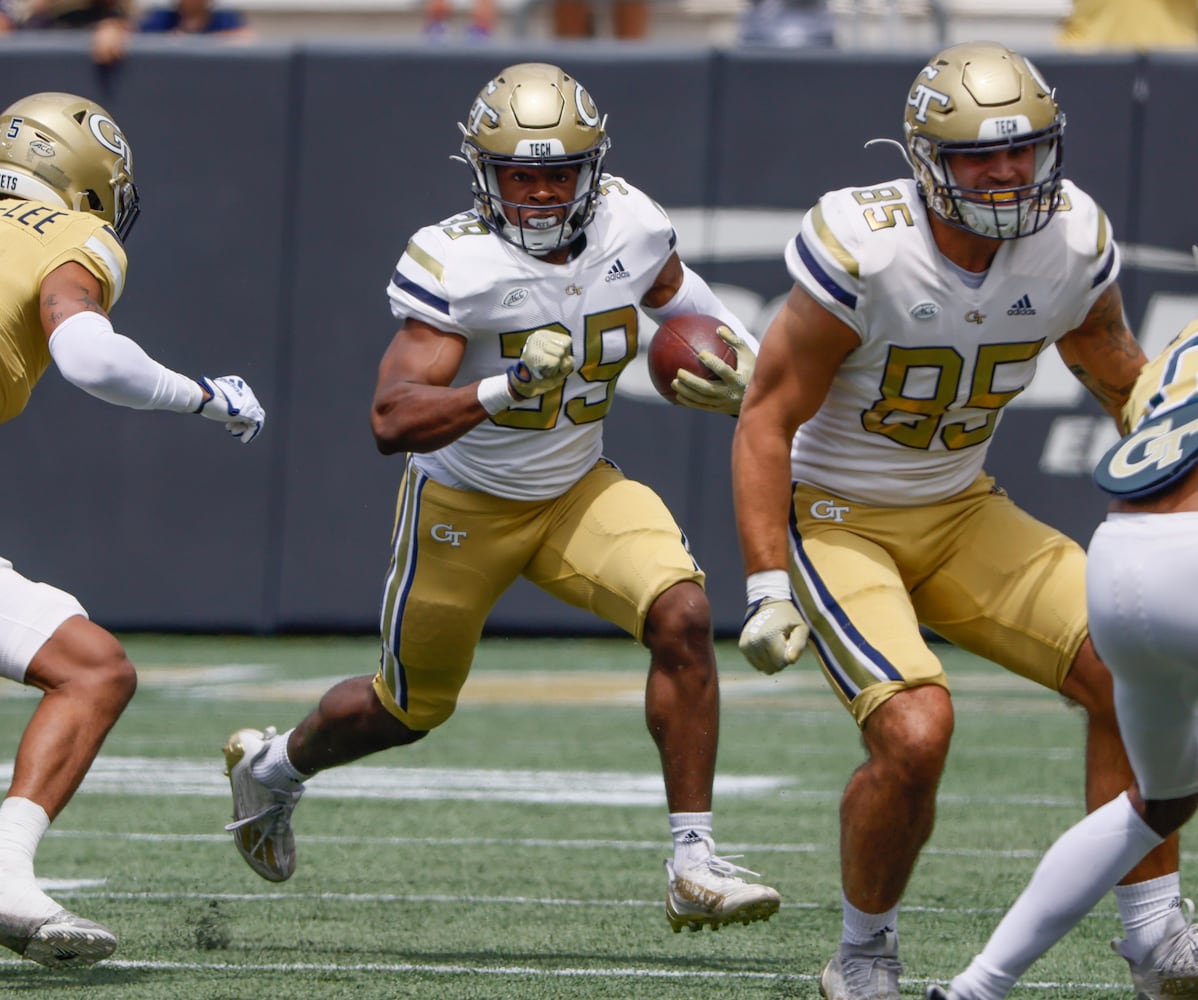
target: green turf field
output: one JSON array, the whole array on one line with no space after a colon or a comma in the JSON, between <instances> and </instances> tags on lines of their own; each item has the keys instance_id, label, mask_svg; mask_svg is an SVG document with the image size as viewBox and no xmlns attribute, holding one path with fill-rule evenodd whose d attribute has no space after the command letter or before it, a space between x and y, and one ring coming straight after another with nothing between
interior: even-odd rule
<instances>
[{"instance_id":1,"label":"green turf field","mask_svg":"<svg viewBox=\"0 0 1198 1000\"><path fill-rule=\"evenodd\" d=\"M780 676L757 676L730 643L721 643L723 714L715 832L722 853L737 854L783 893L782 911L767 923L674 935L664 918L664 865L669 837L656 753L643 724L644 653L629 640L486 640L456 716L425 742L316 777L295 816L300 868L288 884L267 884L242 863L223 828L231 809L219 748L234 727L291 726L336 678L373 672L377 659L373 639L123 637L141 676L140 690L84 786L40 848L38 875L64 904L115 929L122 941L111 961L69 974L0 955L0 996L140 998L434 998L438 1000L653 998L817 998L816 976L840 936L836 801L860 754L856 728L827 689L810 655ZM939 646L948 665L958 716L953 752L942 788L938 827L909 888L900 925L906 997L922 997L924 982L950 978L977 950L1055 835L1081 815L1082 719L1054 697L979 660ZM1106 944L1120 929L1109 895L1095 914L1030 971L1015 998L1131 996L1126 966ZM18 736L35 702L31 691L0 684L0 773L7 783Z\"/></svg>"}]
</instances>

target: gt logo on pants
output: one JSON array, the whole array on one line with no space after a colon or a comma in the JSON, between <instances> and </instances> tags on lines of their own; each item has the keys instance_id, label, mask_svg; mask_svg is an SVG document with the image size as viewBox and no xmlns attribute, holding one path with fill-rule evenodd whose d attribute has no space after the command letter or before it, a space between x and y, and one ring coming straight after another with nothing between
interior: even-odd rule
<instances>
[{"instance_id":1,"label":"gt logo on pants","mask_svg":"<svg viewBox=\"0 0 1198 1000\"><path fill-rule=\"evenodd\" d=\"M468 532L455 530L451 524L439 523L432 526L431 531L431 535L434 540L441 542L447 542L454 547L461 547L461 539L467 537Z\"/></svg>"},{"instance_id":2,"label":"gt logo on pants","mask_svg":"<svg viewBox=\"0 0 1198 1000\"><path fill-rule=\"evenodd\" d=\"M849 512L851 508L847 505L837 505L833 500L820 500L812 504L810 510L811 516L817 519L843 522L843 515Z\"/></svg>"}]
</instances>

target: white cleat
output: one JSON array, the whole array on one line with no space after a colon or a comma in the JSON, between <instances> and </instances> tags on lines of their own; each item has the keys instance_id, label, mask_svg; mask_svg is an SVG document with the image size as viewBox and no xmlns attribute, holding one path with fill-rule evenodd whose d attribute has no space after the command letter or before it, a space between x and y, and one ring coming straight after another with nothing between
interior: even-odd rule
<instances>
[{"instance_id":1,"label":"white cleat","mask_svg":"<svg viewBox=\"0 0 1198 1000\"><path fill-rule=\"evenodd\" d=\"M89 966L106 958L113 953L117 945L117 939L114 933L98 923L82 918L64 908L47 919L32 920L11 918L0 915L0 944L41 965L53 968L75 968Z\"/></svg>"},{"instance_id":2,"label":"white cleat","mask_svg":"<svg viewBox=\"0 0 1198 1000\"><path fill-rule=\"evenodd\" d=\"M666 860L665 865L669 879L666 906L667 919L676 934L685 926L695 932L709 925L714 930L731 923L747 924L767 920L780 908L780 897L777 891L769 886L745 882L737 873L758 874L713 854L676 872L672 860Z\"/></svg>"},{"instance_id":3,"label":"white cleat","mask_svg":"<svg viewBox=\"0 0 1198 1000\"><path fill-rule=\"evenodd\" d=\"M278 736L275 727L270 727L263 732L255 729L241 729L230 736L223 750L233 795L234 821L224 828L233 833L234 841L240 853L253 870L269 881L280 882L289 879L295 871L296 863L294 835L291 824L291 816L304 790L304 785L298 785L292 790L271 788L254 778L251 770L253 762L264 753L269 742Z\"/></svg>"},{"instance_id":4,"label":"white cleat","mask_svg":"<svg viewBox=\"0 0 1198 1000\"><path fill-rule=\"evenodd\" d=\"M901 1000L899 982L902 966L898 959L898 933L893 930L883 930L865 945L851 946L841 943L835 955L825 966L820 977L820 996L828 1000Z\"/></svg>"},{"instance_id":5,"label":"white cleat","mask_svg":"<svg viewBox=\"0 0 1198 1000\"><path fill-rule=\"evenodd\" d=\"M1178 915L1170 917L1176 929L1156 945L1141 962L1135 963L1123 953L1124 940L1116 939L1111 942L1112 949L1129 963L1136 1000L1167 1000L1181 998L1198 998L1198 940L1193 923L1194 903L1188 899L1181 899Z\"/></svg>"}]
</instances>

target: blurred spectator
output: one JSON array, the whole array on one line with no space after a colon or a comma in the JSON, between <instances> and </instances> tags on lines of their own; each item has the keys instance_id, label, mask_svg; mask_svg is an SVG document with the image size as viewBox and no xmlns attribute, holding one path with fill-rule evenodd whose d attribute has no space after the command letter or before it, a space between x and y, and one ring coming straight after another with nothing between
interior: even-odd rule
<instances>
[{"instance_id":1,"label":"blurred spectator","mask_svg":"<svg viewBox=\"0 0 1198 1000\"><path fill-rule=\"evenodd\" d=\"M1063 24L1058 40L1061 47L1074 49L1143 50L1169 48L1198 48L1198 0L1074 0L1072 11Z\"/></svg>"},{"instance_id":2,"label":"blurred spectator","mask_svg":"<svg viewBox=\"0 0 1198 1000\"><path fill-rule=\"evenodd\" d=\"M132 0L23 0L0 0L0 31L14 28L38 30L53 29L92 29L92 58L100 65L111 65L123 57L127 39L132 29Z\"/></svg>"},{"instance_id":3,"label":"blurred spectator","mask_svg":"<svg viewBox=\"0 0 1198 1000\"><path fill-rule=\"evenodd\" d=\"M200 34L220 34L228 38L250 39L253 33L242 12L229 9L217 8L214 0L176 0L166 6L148 10L141 19L139 26L140 32L155 33Z\"/></svg>"},{"instance_id":4,"label":"blurred spectator","mask_svg":"<svg viewBox=\"0 0 1198 1000\"><path fill-rule=\"evenodd\" d=\"M471 40L479 41L488 39L493 34L495 19L495 0L473 0L471 19L466 29L466 37ZM451 5L450 0L425 0L425 13L424 36L431 39L444 39L448 33Z\"/></svg>"},{"instance_id":5,"label":"blurred spectator","mask_svg":"<svg viewBox=\"0 0 1198 1000\"><path fill-rule=\"evenodd\" d=\"M740 39L742 44L794 48L832 48L835 44L835 21L826 0L753 0L740 21Z\"/></svg>"},{"instance_id":6,"label":"blurred spectator","mask_svg":"<svg viewBox=\"0 0 1198 1000\"><path fill-rule=\"evenodd\" d=\"M598 34L596 3L591 0L554 0L552 14L554 36L558 38L592 38ZM598 6L610 7L612 32L616 38L628 40L644 39L648 34L649 13L648 0L599 0Z\"/></svg>"}]
</instances>

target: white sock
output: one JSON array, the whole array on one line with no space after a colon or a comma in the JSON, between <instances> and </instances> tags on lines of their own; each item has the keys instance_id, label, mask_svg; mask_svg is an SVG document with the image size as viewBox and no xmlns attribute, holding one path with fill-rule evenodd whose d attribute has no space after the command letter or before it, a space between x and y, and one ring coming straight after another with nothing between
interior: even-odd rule
<instances>
[{"instance_id":1,"label":"white sock","mask_svg":"<svg viewBox=\"0 0 1198 1000\"><path fill-rule=\"evenodd\" d=\"M26 798L11 796L0 803L0 912L9 917L26 918L49 917L62 908L38 889L34 875L33 859L40 841L50 825L48 815L42 807Z\"/></svg>"},{"instance_id":2,"label":"white sock","mask_svg":"<svg viewBox=\"0 0 1198 1000\"><path fill-rule=\"evenodd\" d=\"M1180 917L1180 873L1173 873L1149 881L1113 887L1126 936L1126 941L1121 950L1131 961L1140 962L1172 929L1171 924Z\"/></svg>"},{"instance_id":3,"label":"white sock","mask_svg":"<svg viewBox=\"0 0 1198 1000\"><path fill-rule=\"evenodd\" d=\"M1079 821L1056 840L1043 857L1024 891L1003 917L981 953L962 974L953 980L953 989L974 1000L1002 1000L1025 970L1087 915L1121 877L1163 840L1137 815L1125 793Z\"/></svg>"},{"instance_id":4,"label":"white sock","mask_svg":"<svg viewBox=\"0 0 1198 1000\"><path fill-rule=\"evenodd\" d=\"M674 847L674 870L680 871L689 865L703 860L713 852L712 824L712 812L703 813L672 813L668 816Z\"/></svg>"},{"instance_id":5,"label":"white sock","mask_svg":"<svg viewBox=\"0 0 1198 1000\"><path fill-rule=\"evenodd\" d=\"M950 994L954 1000L1004 1000L1017 981L1017 976L1004 973L987 965L981 956L977 956L963 973L954 978L950 985Z\"/></svg>"},{"instance_id":6,"label":"white sock","mask_svg":"<svg viewBox=\"0 0 1198 1000\"><path fill-rule=\"evenodd\" d=\"M14 796L5 799L0 805L0 869L9 877L33 876L33 859L40 841L48 829L50 822L45 809L28 799Z\"/></svg>"},{"instance_id":7,"label":"white sock","mask_svg":"<svg viewBox=\"0 0 1198 1000\"><path fill-rule=\"evenodd\" d=\"M305 775L297 770L288 758L287 745L289 736L293 729L278 735L267 743L265 753L251 765L251 773L254 778L271 788L287 788L304 783L310 775Z\"/></svg>"},{"instance_id":8,"label":"white sock","mask_svg":"<svg viewBox=\"0 0 1198 1000\"><path fill-rule=\"evenodd\" d=\"M897 906L879 914L871 914L854 907L842 892L843 927L842 932L842 942L849 945L862 945L870 943L878 934L887 929L897 929Z\"/></svg>"}]
</instances>

